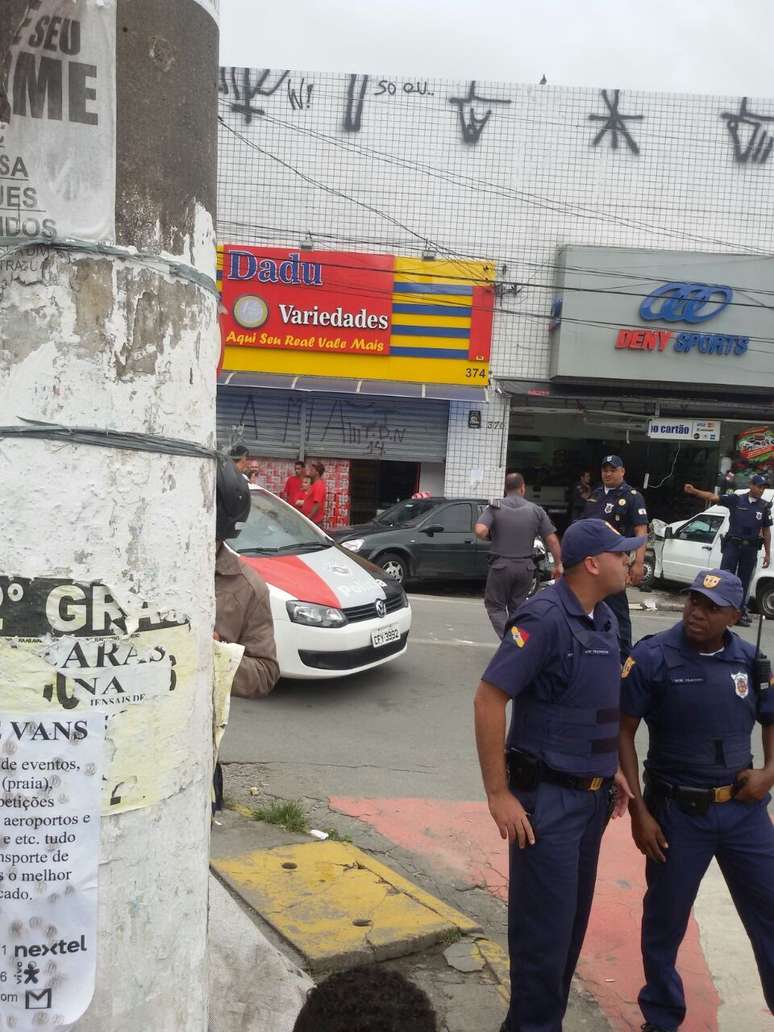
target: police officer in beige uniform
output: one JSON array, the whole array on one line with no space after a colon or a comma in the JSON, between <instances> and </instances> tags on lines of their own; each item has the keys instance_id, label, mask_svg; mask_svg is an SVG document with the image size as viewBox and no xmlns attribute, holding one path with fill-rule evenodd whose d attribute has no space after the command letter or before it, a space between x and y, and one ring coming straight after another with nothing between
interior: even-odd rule
<instances>
[{"instance_id":1,"label":"police officer in beige uniform","mask_svg":"<svg viewBox=\"0 0 774 1032\"><path fill-rule=\"evenodd\" d=\"M509 620L528 595L535 569L533 557L535 536L541 536L553 556L555 564L554 576L558 578L562 574L561 551L555 527L544 510L524 497L526 488L523 476L519 473L507 474L505 482L505 498L497 505L490 505L481 516L474 529L478 539L491 541L489 568L484 599L486 611L498 637L502 638Z\"/></svg>"}]
</instances>

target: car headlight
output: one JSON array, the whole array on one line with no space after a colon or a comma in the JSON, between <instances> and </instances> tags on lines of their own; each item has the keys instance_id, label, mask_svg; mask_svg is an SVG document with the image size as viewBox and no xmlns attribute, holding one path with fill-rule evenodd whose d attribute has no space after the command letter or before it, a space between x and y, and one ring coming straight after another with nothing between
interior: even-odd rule
<instances>
[{"instance_id":1,"label":"car headlight","mask_svg":"<svg viewBox=\"0 0 774 1032\"><path fill-rule=\"evenodd\" d=\"M310 626L325 627L339 627L346 624L347 620L343 612L336 608L293 600L286 602L287 611L291 622Z\"/></svg>"},{"instance_id":2,"label":"car headlight","mask_svg":"<svg viewBox=\"0 0 774 1032\"><path fill-rule=\"evenodd\" d=\"M341 542L343 548L345 548L356 553L360 551L365 543L365 538L357 538Z\"/></svg>"}]
</instances>

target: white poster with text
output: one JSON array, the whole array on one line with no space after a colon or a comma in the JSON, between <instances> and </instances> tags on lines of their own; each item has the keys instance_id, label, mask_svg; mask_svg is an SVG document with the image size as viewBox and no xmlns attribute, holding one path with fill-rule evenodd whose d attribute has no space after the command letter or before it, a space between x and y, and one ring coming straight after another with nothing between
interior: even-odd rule
<instances>
[{"instance_id":1,"label":"white poster with text","mask_svg":"<svg viewBox=\"0 0 774 1032\"><path fill-rule=\"evenodd\" d=\"M0 246L66 238L105 242L115 240L116 0L39 0L28 4L26 12L15 31L5 65L4 92L0 91Z\"/></svg>"},{"instance_id":2,"label":"white poster with text","mask_svg":"<svg viewBox=\"0 0 774 1032\"><path fill-rule=\"evenodd\" d=\"M23 1032L67 1028L81 1017L91 1002L95 985L97 945L97 887L100 834L100 799L105 736L105 716L96 714L85 717L43 715L3 716L0 720L0 906L0 1027Z\"/></svg>"}]
</instances>

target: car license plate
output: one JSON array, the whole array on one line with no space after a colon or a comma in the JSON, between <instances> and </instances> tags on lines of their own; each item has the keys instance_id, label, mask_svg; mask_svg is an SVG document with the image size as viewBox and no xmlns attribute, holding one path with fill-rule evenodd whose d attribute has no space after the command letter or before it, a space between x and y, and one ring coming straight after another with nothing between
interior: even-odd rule
<instances>
[{"instance_id":1,"label":"car license plate","mask_svg":"<svg viewBox=\"0 0 774 1032\"><path fill-rule=\"evenodd\" d=\"M372 648L378 648L399 640L400 638L400 633L397 625L392 625L371 633Z\"/></svg>"}]
</instances>

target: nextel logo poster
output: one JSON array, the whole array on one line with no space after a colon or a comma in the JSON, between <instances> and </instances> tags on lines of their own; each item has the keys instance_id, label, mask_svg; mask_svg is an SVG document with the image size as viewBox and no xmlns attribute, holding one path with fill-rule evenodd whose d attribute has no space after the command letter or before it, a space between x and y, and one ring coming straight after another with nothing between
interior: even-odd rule
<instances>
[{"instance_id":1,"label":"nextel logo poster","mask_svg":"<svg viewBox=\"0 0 774 1032\"><path fill-rule=\"evenodd\" d=\"M218 272L221 282L222 310L221 322L224 346L278 349L286 351L385 356L390 352L394 260L392 256L349 253L300 251L296 249L227 247L223 250Z\"/></svg>"}]
</instances>

